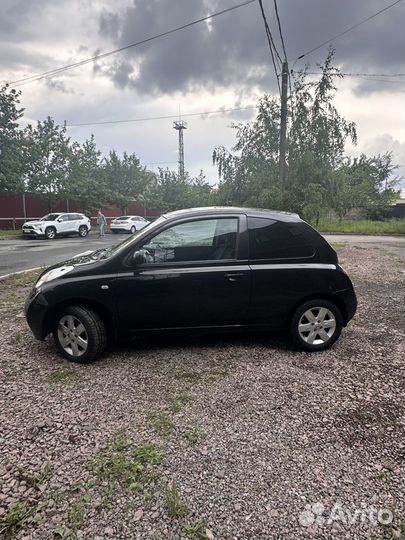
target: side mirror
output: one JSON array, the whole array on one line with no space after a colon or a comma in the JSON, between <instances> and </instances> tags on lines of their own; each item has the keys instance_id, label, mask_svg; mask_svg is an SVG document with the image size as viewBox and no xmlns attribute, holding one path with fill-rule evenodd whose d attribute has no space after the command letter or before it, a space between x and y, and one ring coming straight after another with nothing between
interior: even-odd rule
<instances>
[{"instance_id":1,"label":"side mirror","mask_svg":"<svg viewBox=\"0 0 405 540\"><path fill-rule=\"evenodd\" d=\"M135 265L143 264L146 262L146 258L144 253L142 249L141 251L135 251L132 257L132 264Z\"/></svg>"},{"instance_id":2,"label":"side mirror","mask_svg":"<svg viewBox=\"0 0 405 540\"><path fill-rule=\"evenodd\" d=\"M60 219L57 219L57 222L61 223L63 221L62 218L58 218Z\"/></svg>"}]
</instances>

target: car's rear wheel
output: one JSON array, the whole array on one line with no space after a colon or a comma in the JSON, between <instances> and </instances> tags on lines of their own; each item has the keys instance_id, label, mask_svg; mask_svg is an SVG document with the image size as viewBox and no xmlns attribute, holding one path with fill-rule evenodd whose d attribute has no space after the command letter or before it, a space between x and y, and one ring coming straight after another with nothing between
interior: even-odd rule
<instances>
[{"instance_id":1,"label":"car's rear wheel","mask_svg":"<svg viewBox=\"0 0 405 540\"><path fill-rule=\"evenodd\" d=\"M290 334L293 341L299 349L307 351L319 351L327 349L332 346L339 337L343 326L343 320L341 311L333 302L322 299L315 299L306 302L297 308L292 317L290 325Z\"/></svg>"},{"instance_id":2,"label":"car's rear wheel","mask_svg":"<svg viewBox=\"0 0 405 540\"><path fill-rule=\"evenodd\" d=\"M88 235L88 230L87 226L83 225L82 224L79 228L79 236L84 238L85 237Z\"/></svg>"},{"instance_id":3,"label":"car's rear wheel","mask_svg":"<svg viewBox=\"0 0 405 540\"><path fill-rule=\"evenodd\" d=\"M99 315L94 311L86 307L78 306L70 306L63 309L59 314L53 333L56 345L64 357L73 362L84 364L90 363L97 359L105 349L107 337L105 325Z\"/></svg>"},{"instance_id":4,"label":"car's rear wheel","mask_svg":"<svg viewBox=\"0 0 405 540\"><path fill-rule=\"evenodd\" d=\"M47 227L45 231L45 237L48 239L54 239L56 236L56 229L53 227Z\"/></svg>"},{"instance_id":5,"label":"car's rear wheel","mask_svg":"<svg viewBox=\"0 0 405 540\"><path fill-rule=\"evenodd\" d=\"M136 227L133 225L130 230L131 235L132 234L135 234L136 230Z\"/></svg>"}]
</instances>

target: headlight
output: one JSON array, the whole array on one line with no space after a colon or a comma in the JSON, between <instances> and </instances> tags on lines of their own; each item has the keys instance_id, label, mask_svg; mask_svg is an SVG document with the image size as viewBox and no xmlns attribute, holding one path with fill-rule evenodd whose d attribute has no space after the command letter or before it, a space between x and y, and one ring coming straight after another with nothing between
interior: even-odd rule
<instances>
[{"instance_id":1,"label":"headlight","mask_svg":"<svg viewBox=\"0 0 405 540\"><path fill-rule=\"evenodd\" d=\"M48 272L47 272L41 276L35 285L35 286L38 290L42 285L67 273L73 270L74 266L65 266L54 269L53 269Z\"/></svg>"}]
</instances>

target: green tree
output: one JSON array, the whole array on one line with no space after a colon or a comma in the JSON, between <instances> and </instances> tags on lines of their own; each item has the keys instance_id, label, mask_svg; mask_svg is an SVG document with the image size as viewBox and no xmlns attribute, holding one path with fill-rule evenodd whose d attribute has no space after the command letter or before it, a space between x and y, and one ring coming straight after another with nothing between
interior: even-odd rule
<instances>
[{"instance_id":1,"label":"green tree","mask_svg":"<svg viewBox=\"0 0 405 540\"><path fill-rule=\"evenodd\" d=\"M280 101L265 95L259 102L259 112L253 124L235 126L237 142L230 153L221 147L214 149L213 160L217 165L220 178L218 199L225 204L235 204L251 205L293 211L317 220L327 207L329 188L333 173L344 162L344 146L348 138L356 144L356 134L355 125L341 117L332 102L336 91L333 79L340 74L332 67L333 51L331 49L322 68L322 75L318 82L307 82L305 72L296 78L290 104L291 113L288 134L287 175L285 185L280 184L278 159L280 124Z\"/></svg>"},{"instance_id":2,"label":"green tree","mask_svg":"<svg viewBox=\"0 0 405 540\"><path fill-rule=\"evenodd\" d=\"M71 151L69 145L70 140L66 135L66 125L60 126L56 125L52 118L48 117L46 120L38 122L35 128L30 125L25 129L26 148L30 158L27 165L28 189L41 195L47 202L50 212L60 199L65 197L68 192L67 185L67 181L69 173Z\"/></svg>"},{"instance_id":3,"label":"green tree","mask_svg":"<svg viewBox=\"0 0 405 540\"><path fill-rule=\"evenodd\" d=\"M0 89L0 191L6 191L21 192L24 188L24 175L25 171L24 162L24 153L22 132L19 128L18 120L23 117L24 109L20 107L20 100L21 92L11 89L6 85Z\"/></svg>"},{"instance_id":4,"label":"green tree","mask_svg":"<svg viewBox=\"0 0 405 540\"><path fill-rule=\"evenodd\" d=\"M98 208L104 205L108 200L109 193L107 188L106 175L101 163L101 153L97 148L93 134L90 139L85 141L82 145L76 142L71 145L69 159L69 169L68 178L65 186L64 193L67 198L80 202L82 212L92 213Z\"/></svg>"},{"instance_id":5,"label":"green tree","mask_svg":"<svg viewBox=\"0 0 405 540\"><path fill-rule=\"evenodd\" d=\"M126 213L128 205L133 201L144 199L143 195L150 180L150 176L145 169L145 167L141 166L140 161L135 154L130 154L124 153L122 160L115 151L111 151L108 158L105 160L104 171L109 202L116 205L121 208L122 212Z\"/></svg>"}]
</instances>

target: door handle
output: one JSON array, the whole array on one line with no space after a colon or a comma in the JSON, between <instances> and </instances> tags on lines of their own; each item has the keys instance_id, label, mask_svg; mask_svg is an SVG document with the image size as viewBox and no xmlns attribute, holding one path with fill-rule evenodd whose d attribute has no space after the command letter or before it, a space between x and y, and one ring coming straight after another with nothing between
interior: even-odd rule
<instances>
[{"instance_id":1,"label":"door handle","mask_svg":"<svg viewBox=\"0 0 405 540\"><path fill-rule=\"evenodd\" d=\"M229 273L225 274L225 276L228 280L233 282L237 281L239 277L241 277L245 276L245 273L241 272L237 273Z\"/></svg>"}]
</instances>

